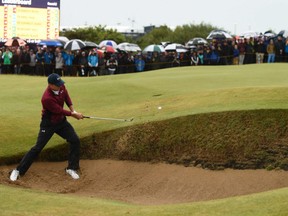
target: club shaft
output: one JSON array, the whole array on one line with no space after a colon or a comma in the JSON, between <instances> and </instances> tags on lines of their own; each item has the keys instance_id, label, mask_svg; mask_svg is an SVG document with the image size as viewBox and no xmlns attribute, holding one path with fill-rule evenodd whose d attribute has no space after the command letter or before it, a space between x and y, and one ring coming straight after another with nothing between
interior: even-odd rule
<instances>
[{"instance_id":1,"label":"club shaft","mask_svg":"<svg viewBox=\"0 0 288 216\"><path fill-rule=\"evenodd\" d=\"M84 118L88 118L93 119L101 120L116 121L132 121L132 119L125 119L111 118L100 117L90 116L84 116Z\"/></svg>"}]
</instances>

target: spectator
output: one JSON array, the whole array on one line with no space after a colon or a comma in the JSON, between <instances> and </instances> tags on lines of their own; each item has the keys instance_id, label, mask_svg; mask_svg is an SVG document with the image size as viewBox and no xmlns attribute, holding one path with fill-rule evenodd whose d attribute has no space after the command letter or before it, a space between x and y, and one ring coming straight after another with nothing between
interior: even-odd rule
<instances>
[{"instance_id":1,"label":"spectator","mask_svg":"<svg viewBox=\"0 0 288 216\"><path fill-rule=\"evenodd\" d=\"M274 44L275 46L275 61L278 62L283 62L284 52L284 48L285 46L282 36L278 36L277 39Z\"/></svg>"},{"instance_id":2,"label":"spectator","mask_svg":"<svg viewBox=\"0 0 288 216\"><path fill-rule=\"evenodd\" d=\"M48 48L44 47L45 52L44 53L44 65L45 75L48 76L51 74L52 74L53 70L54 57L53 53L51 52L51 48Z\"/></svg>"},{"instance_id":3,"label":"spectator","mask_svg":"<svg viewBox=\"0 0 288 216\"><path fill-rule=\"evenodd\" d=\"M239 58L240 52L238 48L238 45L236 44L234 45L233 54L233 65L239 65Z\"/></svg>"},{"instance_id":4,"label":"spectator","mask_svg":"<svg viewBox=\"0 0 288 216\"><path fill-rule=\"evenodd\" d=\"M263 63L265 51L265 46L264 42L262 38L260 38L257 42L255 46L256 52L256 63L261 64L259 63Z\"/></svg>"},{"instance_id":5,"label":"spectator","mask_svg":"<svg viewBox=\"0 0 288 216\"><path fill-rule=\"evenodd\" d=\"M219 46L221 47L221 51L222 55L221 57L223 66L224 65L231 65L231 47L228 43L226 39L225 42L224 40L222 47L219 43Z\"/></svg>"},{"instance_id":6,"label":"spectator","mask_svg":"<svg viewBox=\"0 0 288 216\"><path fill-rule=\"evenodd\" d=\"M245 60L246 49L246 45L243 39L240 39L240 42L238 43L239 55L239 65L243 65Z\"/></svg>"},{"instance_id":7,"label":"spectator","mask_svg":"<svg viewBox=\"0 0 288 216\"><path fill-rule=\"evenodd\" d=\"M126 73L129 73L134 72L134 56L130 53L127 54L126 65ZM118 60L114 58L116 61ZM116 63L118 64L118 62ZM116 66L118 67L118 65Z\"/></svg>"},{"instance_id":8,"label":"spectator","mask_svg":"<svg viewBox=\"0 0 288 216\"><path fill-rule=\"evenodd\" d=\"M29 51L30 59L29 66L29 70L31 75L35 75L36 73L35 69L36 67L36 56L33 50L32 49Z\"/></svg>"},{"instance_id":9,"label":"spectator","mask_svg":"<svg viewBox=\"0 0 288 216\"><path fill-rule=\"evenodd\" d=\"M210 64L213 65L217 65L219 63L219 59L220 59L218 51L216 50L214 46L212 46L211 49L210 53L208 55L209 61L210 59Z\"/></svg>"},{"instance_id":10,"label":"spectator","mask_svg":"<svg viewBox=\"0 0 288 216\"><path fill-rule=\"evenodd\" d=\"M202 47L198 50L198 54L199 62L201 65L204 65L204 51Z\"/></svg>"},{"instance_id":11,"label":"spectator","mask_svg":"<svg viewBox=\"0 0 288 216\"><path fill-rule=\"evenodd\" d=\"M114 56L112 55L108 61L106 63L107 69L110 75L116 74L114 73L116 72L118 65L118 63Z\"/></svg>"},{"instance_id":12,"label":"spectator","mask_svg":"<svg viewBox=\"0 0 288 216\"><path fill-rule=\"evenodd\" d=\"M41 76L45 75L44 64L44 55L43 50L39 47L37 52L36 55L36 75L43 75Z\"/></svg>"},{"instance_id":13,"label":"spectator","mask_svg":"<svg viewBox=\"0 0 288 216\"><path fill-rule=\"evenodd\" d=\"M175 50L174 52L170 52L170 59L172 60L171 65L171 67L175 67L180 66L180 57L179 52L178 54Z\"/></svg>"},{"instance_id":14,"label":"spectator","mask_svg":"<svg viewBox=\"0 0 288 216\"><path fill-rule=\"evenodd\" d=\"M251 37L250 39L246 39L246 44L245 57L244 64L251 64L256 62L255 60L256 56L255 58L254 43L254 39Z\"/></svg>"},{"instance_id":15,"label":"spectator","mask_svg":"<svg viewBox=\"0 0 288 216\"><path fill-rule=\"evenodd\" d=\"M192 54L190 58L191 58L191 65L194 66L192 65L197 66L199 62L199 58L196 51L195 51L193 52L192 53Z\"/></svg>"},{"instance_id":16,"label":"spectator","mask_svg":"<svg viewBox=\"0 0 288 216\"><path fill-rule=\"evenodd\" d=\"M286 42L284 48L285 57L285 61L288 62L288 39L286 39Z\"/></svg>"},{"instance_id":17,"label":"spectator","mask_svg":"<svg viewBox=\"0 0 288 216\"><path fill-rule=\"evenodd\" d=\"M91 50L91 51L88 56L88 62L89 70L89 74L92 76L98 76L99 74L97 73L98 69L97 71L98 63L98 55L96 51L97 50Z\"/></svg>"},{"instance_id":18,"label":"spectator","mask_svg":"<svg viewBox=\"0 0 288 216\"><path fill-rule=\"evenodd\" d=\"M6 74L12 73L11 72L11 63L13 55L11 51L10 52L9 48L6 48L6 51L2 54L3 64L3 73Z\"/></svg>"},{"instance_id":19,"label":"spectator","mask_svg":"<svg viewBox=\"0 0 288 216\"><path fill-rule=\"evenodd\" d=\"M138 55L135 59L135 67L137 72L141 72L144 71L145 65L145 61L143 59L142 55Z\"/></svg>"},{"instance_id":20,"label":"spectator","mask_svg":"<svg viewBox=\"0 0 288 216\"><path fill-rule=\"evenodd\" d=\"M79 70L80 68L78 75L81 76L87 76L87 72L88 60L85 52L83 51L82 51L80 56L79 59L78 66L79 64Z\"/></svg>"},{"instance_id":21,"label":"spectator","mask_svg":"<svg viewBox=\"0 0 288 216\"><path fill-rule=\"evenodd\" d=\"M27 46L23 48L22 55L22 73L25 74L29 74L29 68L30 58L29 47Z\"/></svg>"},{"instance_id":22,"label":"spectator","mask_svg":"<svg viewBox=\"0 0 288 216\"><path fill-rule=\"evenodd\" d=\"M276 51L275 46L273 40L274 39L270 39L269 45L267 47L268 58L267 62L270 63L276 62L275 61L275 53Z\"/></svg>"},{"instance_id":23,"label":"spectator","mask_svg":"<svg viewBox=\"0 0 288 216\"><path fill-rule=\"evenodd\" d=\"M62 53L60 52L58 52L56 57L55 60L55 74L56 72L59 76L63 76L63 73L62 75L63 71L64 59L63 60Z\"/></svg>"},{"instance_id":24,"label":"spectator","mask_svg":"<svg viewBox=\"0 0 288 216\"><path fill-rule=\"evenodd\" d=\"M14 74L20 74L21 72L23 62L22 53L20 49L19 47L13 55L12 58L12 63L14 70Z\"/></svg>"},{"instance_id":25,"label":"spectator","mask_svg":"<svg viewBox=\"0 0 288 216\"><path fill-rule=\"evenodd\" d=\"M73 67L74 69L73 64L74 58L75 58L71 51L69 51L63 55L62 56L64 60L64 64L65 66L64 71L64 75L67 76L71 76L73 73Z\"/></svg>"}]
</instances>

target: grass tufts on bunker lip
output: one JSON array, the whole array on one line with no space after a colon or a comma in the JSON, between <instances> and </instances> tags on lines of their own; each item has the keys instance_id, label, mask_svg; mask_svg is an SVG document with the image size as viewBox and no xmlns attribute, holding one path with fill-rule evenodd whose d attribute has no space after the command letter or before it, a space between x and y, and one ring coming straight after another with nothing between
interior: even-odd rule
<instances>
[{"instance_id":1,"label":"grass tufts on bunker lip","mask_svg":"<svg viewBox=\"0 0 288 216\"><path fill-rule=\"evenodd\" d=\"M223 112L192 115L165 120L146 123L94 134L88 137L82 138L82 159L100 159L107 158L124 160L156 162L163 162L179 164L186 166L195 166L215 170L227 168L242 169L281 169L288 170L288 162L287 158L288 150L288 132L287 128L288 116L288 110L280 109L275 110L256 110ZM66 160L68 148L66 144L64 144L52 149L46 149L41 155L40 160L57 161ZM14 160L10 159L13 163L16 160L14 156Z\"/></svg>"}]
</instances>

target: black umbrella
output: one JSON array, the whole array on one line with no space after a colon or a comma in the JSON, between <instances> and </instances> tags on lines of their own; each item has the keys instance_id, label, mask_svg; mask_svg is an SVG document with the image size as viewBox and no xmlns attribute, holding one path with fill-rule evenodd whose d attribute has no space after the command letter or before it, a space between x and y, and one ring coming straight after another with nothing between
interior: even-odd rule
<instances>
[{"instance_id":1,"label":"black umbrella","mask_svg":"<svg viewBox=\"0 0 288 216\"><path fill-rule=\"evenodd\" d=\"M281 30L278 34L278 36L283 36L281 37L287 38L288 36L288 31L286 30Z\"/></svg>"},{"instance_id":2,"label":"black umbrella","mask_svg":"<svg viewBox=\"0 0 288 216\"><path fill-rule=\"evenodd\" d=\"M207 37L206 39L210 40L215 39L230 39L233 37L230 34L223 30L215 30L211 32L210 33Z\"/></svg>"}]
</instances>

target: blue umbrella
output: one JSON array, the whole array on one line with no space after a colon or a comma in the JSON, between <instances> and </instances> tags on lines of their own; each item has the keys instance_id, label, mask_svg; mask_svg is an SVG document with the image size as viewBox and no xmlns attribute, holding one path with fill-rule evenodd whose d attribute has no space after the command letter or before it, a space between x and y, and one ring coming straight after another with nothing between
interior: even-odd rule
<instances>
[{"instance_id":1,"label":"blue umbrella","mask_svg":"<svg viewBox=\"0 0 288 216\"><path fill-rule=\"evenodd\" d=\"M37 45L41 46L45 46L49 47L47 46L54 47L63 47L63 44L58 40L41 40Z\"/></svg>"}]
</instances>

